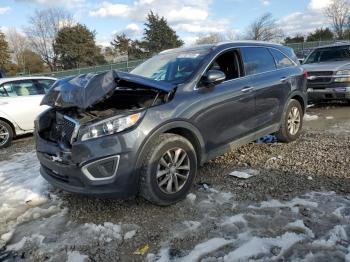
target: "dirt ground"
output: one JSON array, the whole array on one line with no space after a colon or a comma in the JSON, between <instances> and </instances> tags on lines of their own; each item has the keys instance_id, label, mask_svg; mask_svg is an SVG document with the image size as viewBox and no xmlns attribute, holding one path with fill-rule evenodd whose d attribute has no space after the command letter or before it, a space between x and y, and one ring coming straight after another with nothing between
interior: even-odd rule
<instances>
[{"instance_id":1,"label":"dirt ground","mask_svg":"<svg viewBox=\"0 0 350 262\"><path fill-rule=\"evenodd\" d=\"M37 207L46 210L57 208L58 210L34 216L16 225L11 238L0 252L0 260L17 261L167 261L244 261L249 259L260 261L274 260L283 261L350 261L350 168L350 107L345 105L328 104L309 108L304 123L304 130L299 140L289 144L274 143L268 144L260 144L252 143L219 157L200 168L192 191L186 200L169 207L156 207L139 198L123 201L89 198L70 194L48 187L48 200ZM37 169L32 135L14 141L13 147L0 151L1 163L19 162L17 153L21 153L24 162L29 160L33 162L33 173ZM256 174L247 180L229 176L230 171L247 171ZM24 174L25 164L16 171ZM134 254L135 250L143 247L139 254ZM9 169L3 169L3 173L10 172Z\"/></svg>"}]
</instances>

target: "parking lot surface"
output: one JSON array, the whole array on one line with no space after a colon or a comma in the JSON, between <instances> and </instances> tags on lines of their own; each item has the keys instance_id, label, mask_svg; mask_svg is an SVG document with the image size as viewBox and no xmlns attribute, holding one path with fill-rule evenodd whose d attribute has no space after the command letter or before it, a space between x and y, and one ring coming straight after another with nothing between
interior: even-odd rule
<instances>
[{"instance_id":1,"label":"parking lot surface","mask_svg":"<svg viewBox=\"0 0 350 262\"><path fill-rule=\"evenodd\" d=\"M292 144L273 143L269 144L252 143L219 157L200 168L192 192L184 201L169 207L157 207L137 198L126 201L90 198L69 194L53 188L39 176L39 164L35 155L33 138L29 136L15 140L13 146L0 152L0 254L0 260L22 261L168 261L245 261L249 259L259 261L283 260L288 261L350 261L350 107L345 105L327 104L309 108L304 123L304 130L300 139ZM228 175L234 171L242 171L254 175L246 180Z\"/></svg>"}]
</instances>

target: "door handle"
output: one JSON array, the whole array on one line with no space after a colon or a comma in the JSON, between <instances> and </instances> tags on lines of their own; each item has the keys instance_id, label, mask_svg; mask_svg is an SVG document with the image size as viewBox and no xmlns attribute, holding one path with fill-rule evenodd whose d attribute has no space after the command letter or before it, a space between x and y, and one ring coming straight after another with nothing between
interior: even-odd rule
<instances>
[{"instance_id":1,"label":"door handle","mask_svg":"<svg viewBox=\"0 0 350 262\"><path fill-rule=\"evenodd\" d=\"M283 83L288 81L289 79L289 77L283 77L280 79L280 83L281 81Z\"/></svg>"},{"instance_id":2,"label":"door handle","mask_svg":"<svg viewBox=\"0 0 350 262\"><path fill-rule=\"evenodd\" d=\"M244 87L241 91L244 93L250 92L254 90L254 87Z\"/></svg>"}]
</instances>

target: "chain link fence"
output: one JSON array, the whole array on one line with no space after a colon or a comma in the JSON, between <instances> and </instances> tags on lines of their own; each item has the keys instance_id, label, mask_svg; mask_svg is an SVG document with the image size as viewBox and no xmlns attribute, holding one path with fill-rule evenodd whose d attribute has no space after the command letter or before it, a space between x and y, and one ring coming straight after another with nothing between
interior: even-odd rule
<instances>
[{"instance_id":1,"label":"chain link fence","mask_svg":"<svg viewBox=\"0 0 350 262\"><path fill-rule=\"evenodd\" d=\"M24 74L27 76L48 76L58 78L63 78L69 76L82 74L93 73L100 73L105 72L111 70L115 70L124 71L128 72L135 68L138 65L145 61L145 59L143 59L139 60L125 61L116 63L101 65L94 66L68 70L57 71L44 73L30 74Z\"/></svg>"},{"instance_id":2,"label":"chain link fence","mask_svg":"<svg viewBox=\"0 0 350 262\"><path fill-rule=\"evenodd\" d=\"M93 73L98 73L105 72L111 70L116 70L129 72L130 71L140 64L146 60L144 59L140 60L132 60L109 64L81 68L69 70L65 70L52 72L35 74L25 74L28 76L50 76L58 78L63 78L69 76L82 74ZM350 41L330 40L332 41L318 41L312 42L294 43L286 44L286 46L293 48L298 57L302 58L306 56L310 51L317 47L327 45L343 42L346 42L350 44Z\"/></svg>"}]
</instances>

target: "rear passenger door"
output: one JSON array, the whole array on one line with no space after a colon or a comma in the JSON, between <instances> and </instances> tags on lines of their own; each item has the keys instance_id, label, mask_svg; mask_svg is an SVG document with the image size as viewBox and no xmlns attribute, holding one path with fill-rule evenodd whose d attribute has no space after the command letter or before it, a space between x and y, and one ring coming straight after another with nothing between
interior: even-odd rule
<instances>
[{"instance_id":1,"label":"rear passenger door","mask_svg":"<svg viewBox=\"0 0 350 262\"><path fill-rule=\"evenodd\" d=\"M254 89L255 99L255 129L260 130L264 128L272 128L273 125L277 125L280 120L280 113L283 108L285 97L288 92L285 87L289 79L287 72L277 70L275 59L269 49L265 47L243 47L241 50L245 66L246 74L251 76L251 84Z\"/></svg>"},{"instance_id":2,"label":"rear passenger door","mask_svg":"<svg viewBox=\"0 0 350 262\"><path fill-rule=\"evenodd\" d=\"M194 121L201 132L204 138L207 142L206 147L208 151L214 151L228 144L233 141L248 135L254 131L255 119L255 107L254 94L250 87L249 77L244 77L241 57L237 49L233 49L222 53L217 57L209 67L209 69L219 70L225 73L226 80L210 88L206 87L199 88L196 92L203 104L201 111L197 113Z\"/></svg>"}]
</instances>

